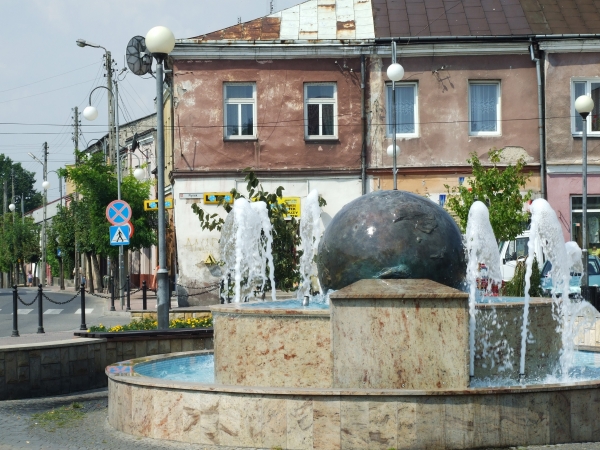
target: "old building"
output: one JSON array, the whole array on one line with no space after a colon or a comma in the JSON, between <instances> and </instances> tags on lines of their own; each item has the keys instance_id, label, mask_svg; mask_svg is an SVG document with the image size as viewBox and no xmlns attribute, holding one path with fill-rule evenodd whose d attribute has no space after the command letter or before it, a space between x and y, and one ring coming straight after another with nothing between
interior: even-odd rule
<instances>
[{"instance_id":1,"label":"old building","mask_svg":"<svg viewBox=\"0 0 600 450\"><path fill-rule=\"evenodd\" d=\"M554 185L562 166L573 164L578 142L575 119L571 119L571 90L594 89L593 76L598 55L574 53L597 47L587 38L562 36L582 26L587 34L599 29L596 6L573 3L563 9L551 1L487 0L473 1L311 0L268 16L203 35L179 40L171 56L173 105L172 110L173 193L176 200L177 247L180 283L201 285L215 279L220 269L205 263L218 254L218 233L202 231L191 208L207 192L228 192L232 187L244 192L242 168L252 167L269 190L282 184L286 195L302 197L316 187L328 202L323 215L324 227L342 206L358 196L376 189L392 189L392 158L385 152L392 142L391 84L385 73L391 62L391 42L397 42L397 60L406 73L396 87L398 158L398 188L419 193L443 205L447 190L445 185L455 186L470 175L469 156L475 152L486 165L490 148L504 149L502 165L524 158L534 196L548 196L552 202L560 196L571 198L561 186L556 192L547 186L544 166L548 165L548 182ZM559 130L547 112L556 110L556 116L566 116ZM218 211L215 205L201 204L210 213ZM558 41L571 49L562 53ZM581 83L572 82L570 77L581 77ZM573 69L583 63L586 70Z\"/></svg>"}]
</instances>

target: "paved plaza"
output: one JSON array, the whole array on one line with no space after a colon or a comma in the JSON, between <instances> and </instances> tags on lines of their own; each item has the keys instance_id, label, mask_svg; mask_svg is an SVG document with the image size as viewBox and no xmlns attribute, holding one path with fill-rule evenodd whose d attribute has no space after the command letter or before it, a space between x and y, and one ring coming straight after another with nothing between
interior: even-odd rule
<instances>
[{"instance_id":1,"label":"paved plaza","mask_svg":"<svg viewBox=\"0 0 600 450\"><path fill-rule=\"evenodd\" d=\"M41 450L73 450L128 449L144 450L177 449L235 450L233 447L222 447L204 446L168 441L162 441L145 438L139 438L116 431L108 424L107 417L108 402L106 389L74 395L0 402L0 450L32 449ZM69 406L75 403L81 405L82 416L52 430L53 426L43 425L36 421L37 415ZM586 443L549 446L518 447L519 449L594 450L600 450L600 443Z\"/></svg>"}]
</instances>

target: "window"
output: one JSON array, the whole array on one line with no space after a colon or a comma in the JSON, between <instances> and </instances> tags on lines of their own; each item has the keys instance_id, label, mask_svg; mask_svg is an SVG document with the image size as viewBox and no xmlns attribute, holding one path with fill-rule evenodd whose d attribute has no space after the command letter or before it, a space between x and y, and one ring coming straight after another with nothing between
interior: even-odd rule
<instances>
[{"instance_id":1,"label":"window","mask_svg":"<svg viewBox=\"0 0 600 450\"><path fill-rule=\"evenodd\" d=\"M591 251L593 246L600 247L600 196L590 196L587 196L587 240ZM571 239L579 244L580 248L582 245L582 228L581 224L583 219L582 208L583 204L581 196L571 196Z\"/></svg>"},{"instance_id":2,"label":"window","mask_svg":"<svg viewBox=\"0 0 600 450\"><path fill-rule=\"evenodd\" d=\"M473 81L469 83L469 134L476 136L480 135L484 136L489 135L500 135L500 82L485 82Z\"/></svg>"},{"instance_id":3,"label":"window","mask_svg":"<svg viewBox=\"0 0 600 450\"><path fill-rule=\"evenodd\" d=\"M239 83L233 84L224 84L224 133L226 139L246 139L256 137L255 117L256 115L256 85L252 83L243 84Z\"/></svg>"},{"instance_id":4,"label":"window","mask_svg":"<svg viewBox=\"0 0 600 450\"><path fill-rule=\"evenodd\" d=\"M572 127L572 134L582 134L583 121L579 113L575 110L574 105L576 99L582 95L590 95L594 103L594 108L587 119L587 133L591 135L600 135L600 121L599 116L600 94L600 79L596 78L590 80L580 79L572 81L572 100L571 105Z\"/></svg>"},{"instance_id":5,"label":"window","mask_svg":"<svg viewBox=\"0 0 600 450\"><path fill-rule=\"evenodd\" d=\"M337 92L335 83L322 83L318 84L305 84L305 139L328 139L337 138Z\"/></svg>"},{"instance_id":6,"label":"window","mask_svg":"<svg viewBox=\"0 0 600 450\"><path fill-rule=\"evenodd\" d=\"M395 83L396 105L396 133L397 137L412 137L417 136L417 112L418 104L417 83ZM388 124L387 131L387 136L393 136L392 103L392 85L390 82L387 86L387 100L386 123Z\"/></svg>"}]
</instances>

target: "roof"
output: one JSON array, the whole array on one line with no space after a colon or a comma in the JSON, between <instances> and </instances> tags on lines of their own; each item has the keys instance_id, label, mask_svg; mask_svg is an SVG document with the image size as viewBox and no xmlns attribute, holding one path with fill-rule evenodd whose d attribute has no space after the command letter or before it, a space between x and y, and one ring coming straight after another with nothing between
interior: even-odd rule
<instances>
[{"instance_id":1,"label":"roof","mask_svg":"<svg viewBox=\"0 0 600 450\"><path fill-rule=\"evenodd\" d=\"M514 36L537 35L600 34L600 0L309 0L300 4L270 15L186 40L200 43L210 41L288 41L335 40L365 40L390 37L456 36Z\"/></svg>"},{"instance_id":2,"label":"roof","mask_svg":"<svg viewBox=\"0 0 600 450\"><path fill-rule=\"evenodd\" d=\"M600 33L600 1L590 0L372 0L376 37L450 36L491 36L565 34L591 34Z\"/></svg>"}]
</instances>

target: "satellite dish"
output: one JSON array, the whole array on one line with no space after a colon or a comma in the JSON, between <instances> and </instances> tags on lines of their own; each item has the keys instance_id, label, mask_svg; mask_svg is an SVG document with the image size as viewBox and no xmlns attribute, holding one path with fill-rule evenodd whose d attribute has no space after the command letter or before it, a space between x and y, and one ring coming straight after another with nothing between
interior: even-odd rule
<instances>
[{"instance_id":1,"label":"satellite dish","mask_svg":"<svg viewBox=\"0 0 600 450\"><path fill-rule=\"evenodd\" d=\"M148 51L145 44L145 38L142 36L134 36L128 43L126 51L126 58L129 69L135 74L141 76L151 72L152 56Z\"/></svg>"}]
</instances>

